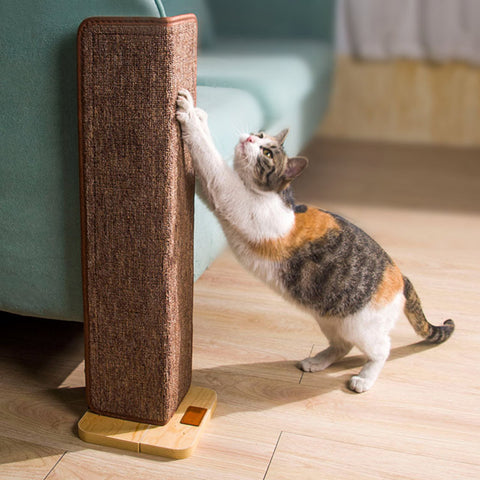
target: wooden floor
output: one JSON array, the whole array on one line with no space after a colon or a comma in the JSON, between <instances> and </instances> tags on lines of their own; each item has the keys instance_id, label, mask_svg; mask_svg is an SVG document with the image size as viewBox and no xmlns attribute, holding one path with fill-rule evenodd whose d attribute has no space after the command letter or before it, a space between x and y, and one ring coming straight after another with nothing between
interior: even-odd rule
<instances>
[{"instance_id":1,"label":"wooden floor","mask_svg":"<svg viewBox=\"0 0 480 480\"><path fill-rule=\"evenodd\" d=\"M294 366L297 361L324 347L326 343L313 319L280 299L242 269L227 250L196 283L194 330L194 384L216 389L220 404L193 458L175 461L85 444L76 435L76 423L85 410L83 365L82 324L8 317L1 320L0 349L0 479L56 480L83 479L189 480L400 479L480 479L480 343L479 303L480 281L480 151L443 149L382 144L316 142L306 152L311 158L310 171L298 180L297 198L340 213L362 226L385 247L415 284L431 322L438 323L451 316L458 328L448 343L432 348L420 342L404 318L392 333L392 354L373 389L360 395L349 392L345 382L362 365L362 358L356 350L340 363L323 372L305 375Z\"/></svg>"}]
</instances>

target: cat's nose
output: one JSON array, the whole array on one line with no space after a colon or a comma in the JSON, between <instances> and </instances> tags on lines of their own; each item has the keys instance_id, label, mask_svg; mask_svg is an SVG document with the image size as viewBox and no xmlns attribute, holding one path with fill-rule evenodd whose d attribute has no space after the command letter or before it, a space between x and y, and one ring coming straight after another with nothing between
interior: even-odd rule
<instances>
[{"instance_id":1,"label":"cat's nose","mask_svg":"<svg viewBox=\"0 0 480 480\"><path fill-rule=\"evenodd\" d=\"M247 137L246 142L252 143L256 142L255 141L254 137L250 135L250 136Z\"/></svg>"}]
</instances>

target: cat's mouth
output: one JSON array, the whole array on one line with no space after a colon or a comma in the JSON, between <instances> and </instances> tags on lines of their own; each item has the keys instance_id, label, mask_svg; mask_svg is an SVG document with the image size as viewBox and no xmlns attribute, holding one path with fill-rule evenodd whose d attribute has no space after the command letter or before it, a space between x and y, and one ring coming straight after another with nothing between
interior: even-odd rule
<instances>
[{"instance_id":1,"label":"cat's mouth","mask_svg":"<svg viewBox=\"0 0 480 480\"><path fill-rule=\"evenodd\" d=\"M245 156L245 145L244 143L240 141L237 145L235 149L235 153L238 155L239 153L242 157Z\"/></svg>"},{"instance_id":2,"label":"cat's mouth","mask_svg":"<svg viewBox=\"0 0 480 480\"><path fill-rule=\"evenodd\" d=\"M248 153L246 153L250 150L249 145L250 141L249 143L246 138L241 137L238 143L236 148L243 156L247 156Z\"/></svg>"},{"instance_id":3,"label":"cat's mouth","mask_svg":"<svg viewBox=\"0 0 480 480\"><path fill-rule=\"evenodd\" d=\"M255 163L258 153L258 145L255 138L251 135L247 134L241 134L235 149L235 169L238 171L249 171Z\"/></svg>"},{"instance_id":4,"label":"cat's mouth","mask_svg":"<svg viewBox=\"0 0 480 480\"><path fill-rule=\"evenodd\" d=\"M244 166L251 166L255 162L256 156L256 155L253 148L247 143L240 143L239 146L238 156Z\"/></svg>"}]
</instances>

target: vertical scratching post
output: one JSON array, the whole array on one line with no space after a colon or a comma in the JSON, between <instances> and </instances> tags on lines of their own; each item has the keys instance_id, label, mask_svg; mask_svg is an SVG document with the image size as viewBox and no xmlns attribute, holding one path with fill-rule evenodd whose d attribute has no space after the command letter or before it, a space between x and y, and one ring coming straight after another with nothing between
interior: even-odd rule
<instances>
[{"instance_id":1,"label":"vertical scratching post","mask_svg":"<svg viewBox=\"0 0 480 480\"><path fill-rule=\"evenodd\" d=\"M194 14L167 18L90 18L81 24L78 39L80 162L82 225L82 246L86 358L86 387L90 418L79 423L80 434L87 437L85 424L92 433L91 421L94 415L115 419L117 426L137 422L144 426L136 431L134 446L143 444L140 432L152 429L148 425L168 425L190 389L192 365L193 229L194 174L190 158L182 146L179 127L175 117L177 92L181 87L195 93L196 85L197 22Z\"/></svg>"}]
</instances>

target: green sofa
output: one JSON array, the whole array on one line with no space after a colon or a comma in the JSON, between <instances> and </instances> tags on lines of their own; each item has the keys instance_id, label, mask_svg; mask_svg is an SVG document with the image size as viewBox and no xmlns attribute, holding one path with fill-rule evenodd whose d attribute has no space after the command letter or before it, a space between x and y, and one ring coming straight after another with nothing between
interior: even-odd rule
<instances>
[{"instance_id":1,"label":"green sofa","mask_svg":"<svg viewBox=\"0 0 480 480\"><path fill-rule=\"evenodd\" d=\"M0 102L1 155L0 160L0 310L23 315L81 321L82 317L77 130L76 77L76 31L82 20L90 16L159 16L161 6L154 0L5 0L0 3ZM287 126L291 128L286 147L290 154L296 154L311 137L326 109L333 67L332 40L334 0L180 0L167 0L162 2L168 16L191 12L197 15L199 23L199 40L197 104L209 113L209 123L220 152L230 161L239 133L263 130L275 132ZM195 206L195 279L199 277L226 244L217 221L197 196Z\"/></svg>"}]
</instances>

